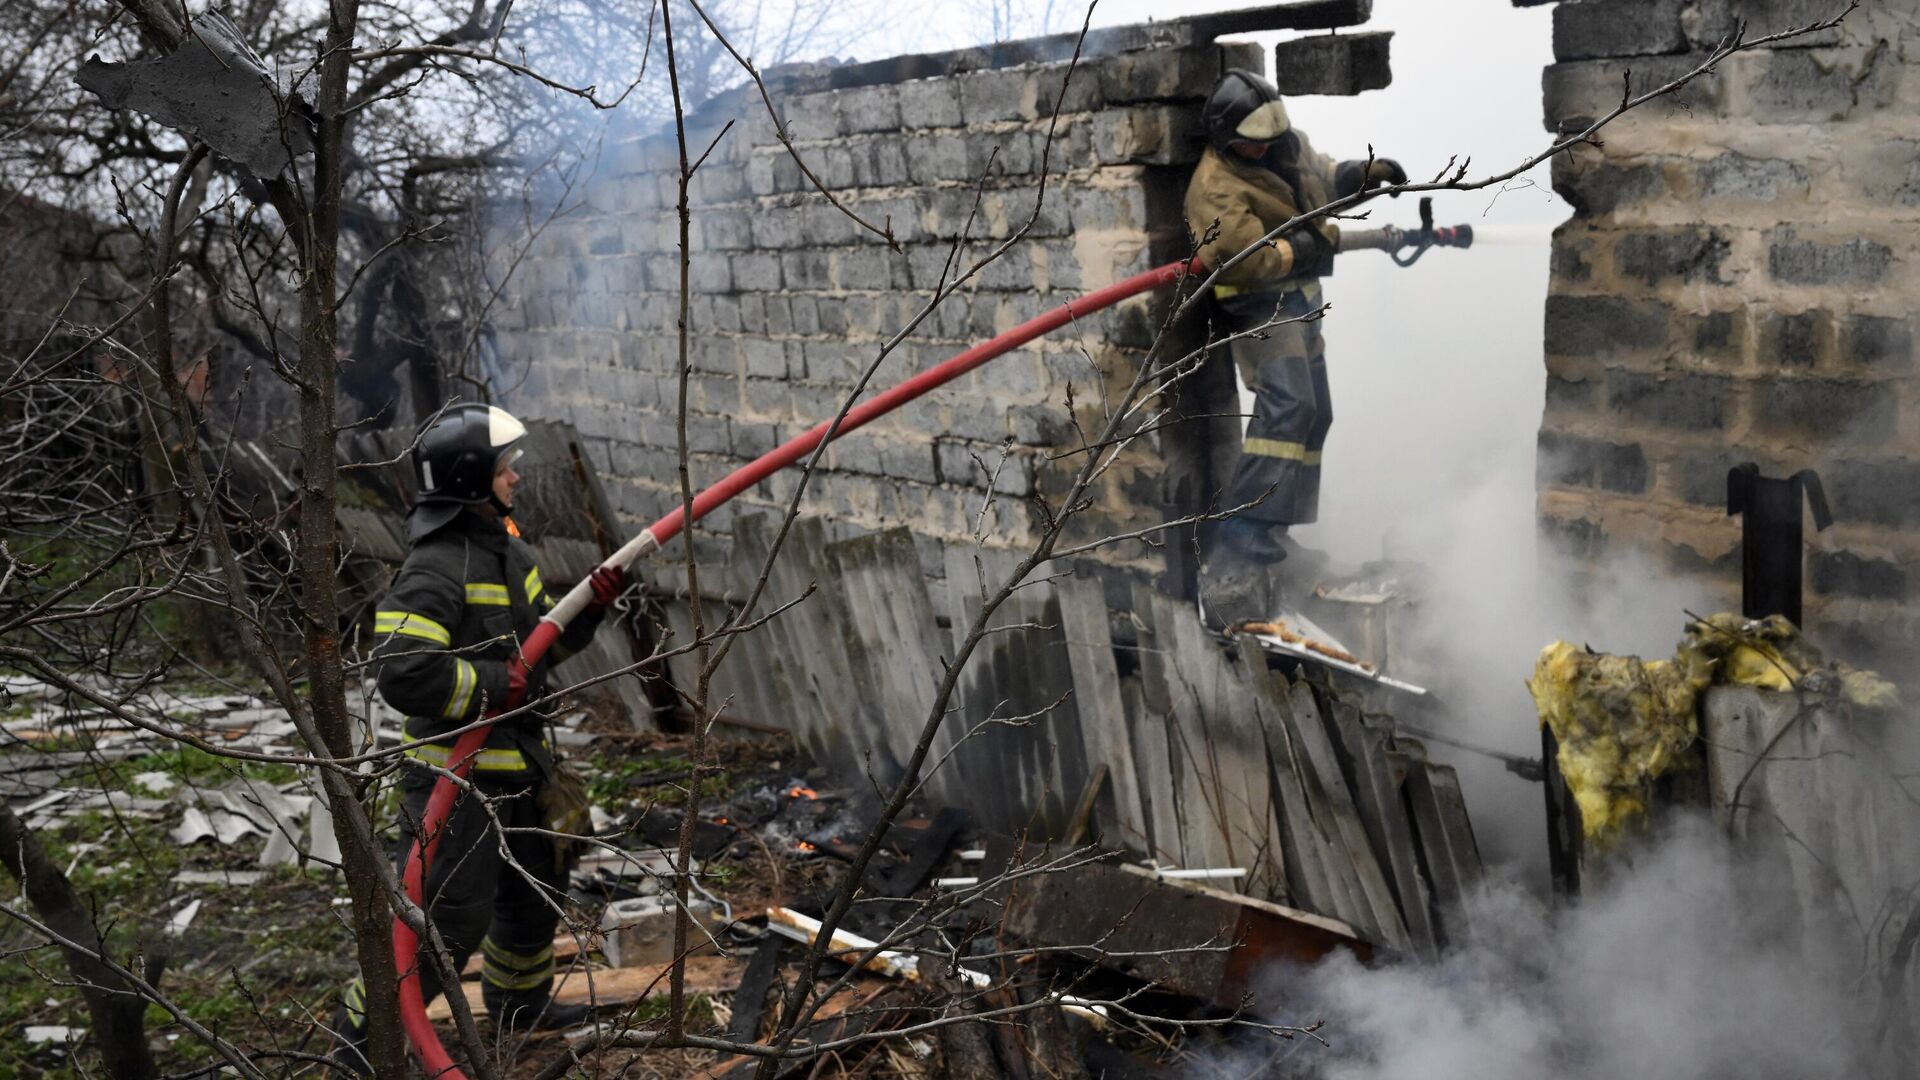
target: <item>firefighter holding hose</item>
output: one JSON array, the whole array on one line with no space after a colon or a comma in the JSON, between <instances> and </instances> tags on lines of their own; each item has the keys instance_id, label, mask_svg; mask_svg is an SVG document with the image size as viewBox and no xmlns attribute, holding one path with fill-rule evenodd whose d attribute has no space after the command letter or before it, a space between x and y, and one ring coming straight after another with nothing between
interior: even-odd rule
<instances>
[{"instance_id":1,"label":"firefighter holding hose","mask_svg":"<svg viewBox=\"0 0 1920 1080\"><path fill-rule=\"evenodd\" d=\"M1214 288L1217 335L1235 335L1230 352L1256 403L1221 507L1253 505L1209 526L1204 538L1200 596L1210 621L1221 629L1244 621L1274 619L1281 609L1279 564L1288 556L1283 540L1291 526L1317 520L1322 449L1333 418L1319 322L1301 320L1322 306L1320 282L1342 244L1338 227L1323 218L1291 230L1221 275ZM1187 224L1197 238L1217 230L1197 255L1210 268L1218 266L1287 221L1355 191L1407 180L1403 169L1390 159L1336 162L1317 152L1292 125L1278 91L1257 74L1235 68L1222 77L1203 108L1208 145L1190 180L1185 202Z\"/></svg>"},{"instance_id":2,"label":"firefighter holding hose","mask_svg":"<svg viewBox=\"0 0 1920 1080\"><path fill-rule=\"evenodd\" d=\"M525 665L519 647L554 603L544 587L530 547L508 529L525 426L501 408L465 403L448 409L423 431L412 454L418 496L406 522L411 552L374 615L378 688L388 703L406 714L408 740L425 740L408 755L426 766L446 767L454 732L491 710L511 710L544 695L548 660ZM464 790L455 801L425 883L426 907L458 971L477 947L482 953L482 994L488 1013L505 1030L578 1025L588 1008L553 1003L555 913L550 897L565 894L565 856L550 836L518 829L556 830L585 806L557 765L544 731L549 718L531 710L494 724L468 778L483 800ZM558 639L551 658L555 662L586 646L625 583L624 570L604 565L591 577L592 599ZM335 1060L365 1074L366 1009L393 1005L366 1002L364 984L357 978L343 995ZM414 841L437 773L413 766L401 780L403 849ZM427 1001L441 990L436 966L423 945L416 963ZM507 829L504 846L517 868L503 858L500 827Z\"/></svg>"}]
</instances>

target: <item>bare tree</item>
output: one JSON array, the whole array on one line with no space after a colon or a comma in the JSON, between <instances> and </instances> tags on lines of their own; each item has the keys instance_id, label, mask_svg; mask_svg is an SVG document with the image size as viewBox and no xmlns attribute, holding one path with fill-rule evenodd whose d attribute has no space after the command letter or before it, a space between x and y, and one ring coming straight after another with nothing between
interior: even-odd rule
<instances>
[{"instance_id":1,"label":"bare tree","mask_svg":"<svg viewBox=\"0 0 1920 1080\"><path fill-rule=\"evenodd\" d=\"M614 30L629 37L621 93L602 93L597 79L554 73L532 51L513 48L518 18L509 2L421 15L340 0L316 12L255 3L238 20L248 41L289 73L280 118L286 147L311 142L263 178L202 140L125 111L106 113L58 86L70 67L34 44L101 34L130 57L174 54L197 32L173 6L138 0L111 9L74 2L11 6L0 29L32 45L0 79L0 111L28 137L4 176L61 188L66 201L110 237L105 263L125 271L89 280L86 310L37 311L46 328L8 362L3 462L28 479L0 522L0 658L136 729L235 762L281 763L313 770L339 833L357 962L375 1002L396 997L390 930L396 916L427 941L447 987L459 981L426 913L409 900L385 854L371 805L381 782L402 766L455 775L402 757L408 746L367 746L347 689L357 665L338 603L337 450L347 341L397 320L391 339L426 349L434 310L459 289L406 269L408 256L436 262L435 244L465 228L495 168L524 159L524 131L484 107L504 85L559 95L578 108L607 109L652 78L664 79L678 148L678 478L683 512L692 520L696 490L687 431L691 188L710 146L689 141L687 102L741 74L753 87L803 174L815 174L783 129L776 100L722 15L694 0L623 12L559 5L524 14L557 48ZM1199 519L1069 545L1064 539L1093 484L1167 417L1163 396L1222 342L1183 352L1167 329L1191 314L1213 275L1184 281L1149 354L1104 403L1100 430L1081 432L1082 460L1060 497L1033 496L1039 534L1009 577L990 586L927 707L919 737L836 892L765 1044L717 1038L690 1025L686 962L701 932L687 916L701 780L720 769L709 737L726 703L713 699L712 679L735 642L807 598L780 598L763 611L769 580L823 454L806 461L749 595L729 610L704 604L697 546L683 545L693 638L634 663L622 677L660 666L670 654L698 657L697 679L678 689L692 718L691 770L672 890L679 907L664 1023L622 1026L595 1036L595 1046L723 1051L760 1058L759 1074L861 1043L1020 1017L1041 1026L1061 1007L1087 1007L1062 989L1008 1001L1005 979L955 976L942 1017L837 1043L805 1043L808 1022L848 989L854 972L887 960L922 927L946 925L970 899L1014 876L1070 871L1086 854L1051 857L953 897L929 901L894 934L851 951L834 943L873 858L930 769L962 670L993 629L993 616L1043 563ZM178 653L138 656L131 622L166 602L221 613L238 651L296 724L303 749L282 755L217 745L136 705L141 690L167 674ZM251 1052L190 1017L158 987L159 965L138 970L121 960L99 921L10 814L0 817L6 867L27 883L27 906L0 904L0 912L61 949L101 1018L117 1016L128 999L161 1004L238 1073L255 1077L312 1064L312 1055ZM294 406L294 496L266 516L235 503L232 439L211 433L180 350L185 309L233 341ZM1624 112L1676 90L1734 53L1830 26L1830 22L1752 41L1731 39L1684 76L1636 96L1512 170L1472 179L1463 165L1430 180L1349 196L1274 229L1350 212L1378 194L1489 188L1588 140ZM933 294L867 362L828 429L835 431L910 333L990 264L1024 243L1033 219L969 263L957 243ZM1234 1026L1278 1039L1302 1033L1245 1016L1195 1022L1164 1017L1125 997L1098 1003L1104 1016L1147 1027ZM405 1075L404 1051L390 1010L369 1010L372 1061L379 1076ZM489 1047L458 993L449 996L465 1053L476 1076L497 1075ZM71 543L80 553L57 578L39 561ZM129 1053L115 1075L152 1075L153 1065ZM138 471L101 451L145 446ZM373 316L352 307L361 289L385 297ZM829 958L848 963L847 974L822 979ZM491 293L464 294L483 315ZM663 71L645 67L657 39ZM32 104L9 86L39 86Z\"/></svg>"}]
</instances>

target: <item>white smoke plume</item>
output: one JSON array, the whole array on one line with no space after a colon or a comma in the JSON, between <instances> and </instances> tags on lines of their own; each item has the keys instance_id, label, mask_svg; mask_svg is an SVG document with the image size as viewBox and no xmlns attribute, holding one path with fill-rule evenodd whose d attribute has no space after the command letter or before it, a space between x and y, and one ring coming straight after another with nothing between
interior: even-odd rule
<instances>
[{"instance_id":1,"label":"white smoke plume","mask_svg":"<svg viewBox=\"0 0 1920 1080\"><path fill-rule=\"evenodd\" d=\"M1870 989L1878 984L1841 955L1811 955L1799 916L1775 875L1737 858L1732 847L1703 819L1682 819L1635 857L1630 871L1616 875L1573 907L1552 909L1515 887L1495 889L1475 906L1476 938L1434 964L1366 968L1346 957L1278 977L1275 997L1324 1020L1329 1047L1302 1041L1287 1054L1280 1074L1331 1080L1621 1080L1625 1078L1739 1078L1743 1080L1911 1076L1913 1065L1879 1033Z\"/></svg>"}]
</instances>

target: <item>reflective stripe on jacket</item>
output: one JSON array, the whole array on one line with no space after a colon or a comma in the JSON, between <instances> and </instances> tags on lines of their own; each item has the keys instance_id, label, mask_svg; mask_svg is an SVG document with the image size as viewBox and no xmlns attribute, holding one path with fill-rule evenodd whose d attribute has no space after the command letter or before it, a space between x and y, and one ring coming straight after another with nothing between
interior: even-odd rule
<instances>
[{"instance_id":1,"label":"reflective stripe on jacket","mask_svg":"<svg viewBox=\"0 0 1920 1080\"><path fill-rule=\"evenodd\" d=\"M462 726L505 701L508 688L506 662L554 602L546 592L529 545L507 533L500 520L467 513L416 543L374 615L374 652L379 690L388 703L408 716L407 733L413 739L429 739ZM501 779L536 778L546 773L552 757L543 737L544 717L530 714L496 725L475 768ZM555 664L588 643L600 620L599 613L582 613L561 637L550 657ZM450 739L412 755L433 764L444 764Z\"/></svg>"}]
</instances>

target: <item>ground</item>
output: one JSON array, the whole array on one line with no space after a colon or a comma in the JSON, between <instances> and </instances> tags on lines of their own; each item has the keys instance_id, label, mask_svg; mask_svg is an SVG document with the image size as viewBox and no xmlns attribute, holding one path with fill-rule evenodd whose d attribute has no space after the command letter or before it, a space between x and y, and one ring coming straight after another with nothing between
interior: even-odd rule
<instances>
[{"instance_id":1,"label":"ground","mask_svg":"<svg viewBox=\"0 0 1920 1080\"><path fill-rule=\"evenodd\" d=\"M167 834L180 818L176 805L165 809L141 813L104 810L71 816L42 829L39 838L97 910L122 953L163 950L168 959L160 988L186 1012L222 1037L256 1051L317 1052L327 1041L316 1026L332 1013L343 985L355 972L341 879L328 868L278 867L248 886L175 884L181 870L257 870L258 841L223 847L211 840L182 847ZM0 927L0 1014L10 1019L0 1034L0 1078L73 1075L97 1064L91 1046L26 1041L29 1026L90 1027L90 1019L57 951L35 945L24 926ZM684 803L685 787L670 778L683 769L687 749L680 739L600 739L581 759L596 803L610 812ZM278 783L296 779L295 770L282 766L244 766L193 749L178 749L76 770L61 785L86 790L139 791L134 775L162 772L182 786L217 787L243 776ZM817 890L839 872L840 863L822 858L789 865L781 857L757 851L750 857L717 856L708 862L707 884L740 910L755 911L793 889ZM730 795L733 777L791 770L791 746L783 742L721 742L727 773L702 785L710 798ZM215 1053L157 1005L148 1009L149 1033L164 1072L175 1073L215 1060ZM687 1076L714 1062L713 1054L654 1053L635 1063L624 1076ZM558 1039L544 1038L527 1043L509 1076L530 1076L563 1051ZM694 1014L702 1025L717 1030L728 1014L726 994L696 997ZM177 938L164 931L166 919L195 896L204 902L188 927ZM664 992L634 1006L642 1021L664 1010ZM0 901L12 906L22 900L12 879L0 879Z\"/></svg>"}]
</instances>

